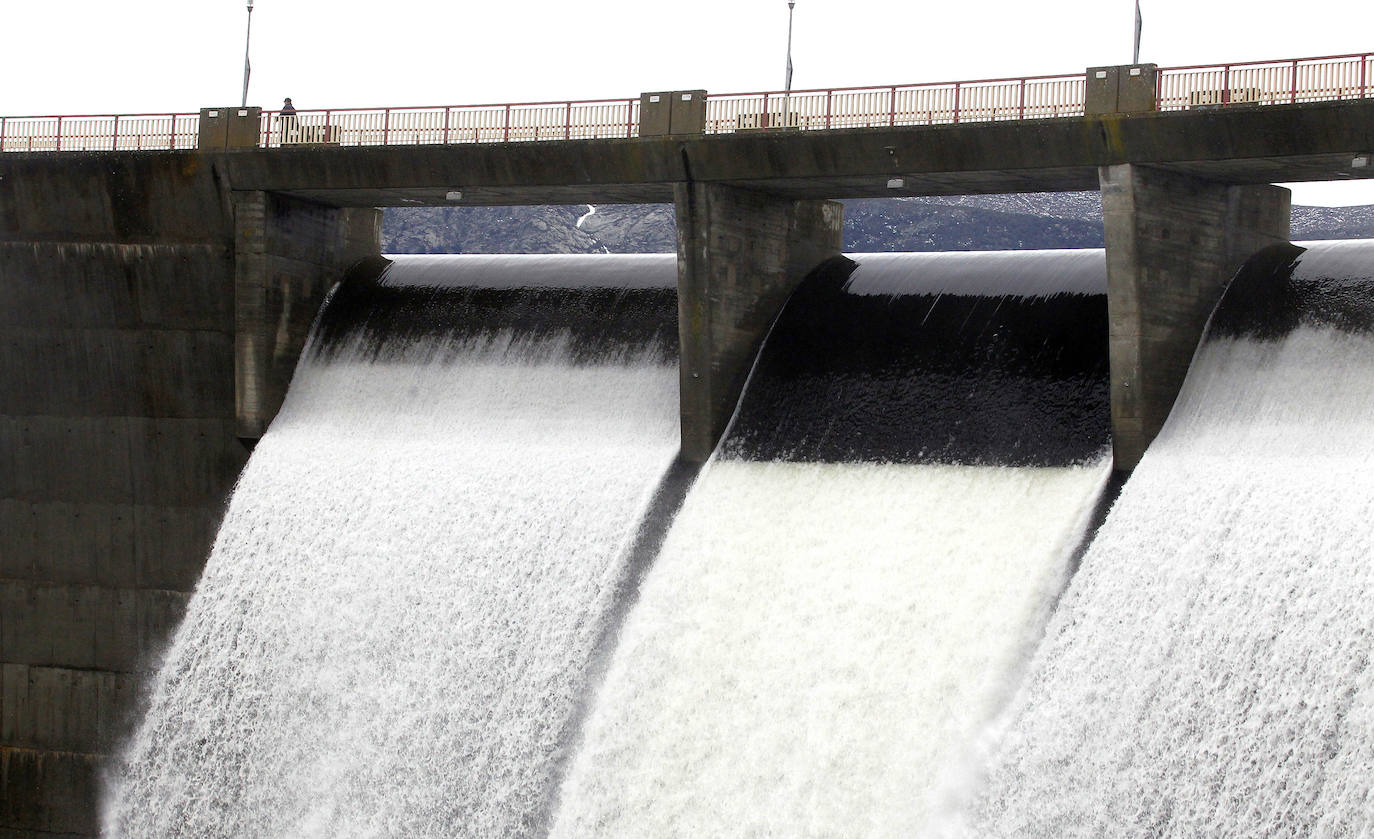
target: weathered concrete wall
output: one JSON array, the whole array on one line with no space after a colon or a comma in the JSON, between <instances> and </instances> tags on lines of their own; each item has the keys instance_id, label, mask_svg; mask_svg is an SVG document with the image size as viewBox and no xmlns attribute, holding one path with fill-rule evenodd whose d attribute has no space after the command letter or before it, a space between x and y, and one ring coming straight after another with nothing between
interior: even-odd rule
<instances>
[{"instance_id":1,"label":"weathered concrete wall","mask_svg":"<svg viewBox=\"0 0 1374 839\"><path fill-rule=\"evenodd\" d=\"M379 251L381 213L374 209L339 209L261 191L246 191L234 193L235 266L236 390L237 434L243 438L259 439L278 412L312 322L331 284L356 260Z\"/></svg>"},{"instance_id":2,"label":"weathered concrete wall","mask_svg":"<svg viewBox=\"0 0 1374 839\"><path fill-rule=\"evenodd\" d=\"M731 416L757 346L786 298L807 273L825 259L841 253L843 209L837 202L793 201L764 193L708 184L679 184L675 197L678 231L680 367L682 458L699 464L708 458Z\"/></svg>"},{"instance_id":3,"label":"weathered concrete wall","mask_svg":"<svg viewBox=\"0 0 1374 839\"><path fill-rule=\"evenodd\" d=\"M1268 245L1289 240L1290 196L1288 189L1270 186L1227 186L1148 167L1121 164L1101 169L1109 291L1111 390L1115 467L1119 472L1133 469L1164 423L1177 396L1208 317L1230 278L1253 253Z\"/></svg>"},{"instance_id":4,"label":"weathered concrete wall","mask_svg":"<svg viewBox=\"0 0 1374 839\"><path fill-rule=\"evenodd\" d=\"M243 276L236 262L235 196L216 158L190 154L63 156L0 160L0 837L95 834L99 770L131 725L142 680L178 622L208 553L225 501L248 453L236 436L235 391L236 286ZM282 260L289 285L321 287L327 261L307 253L292 263L291 248L269 238L267 250ZM323 209L287 203L277 230L294 238L301 229L353 230Z\"/></svg>"}]
</instances>

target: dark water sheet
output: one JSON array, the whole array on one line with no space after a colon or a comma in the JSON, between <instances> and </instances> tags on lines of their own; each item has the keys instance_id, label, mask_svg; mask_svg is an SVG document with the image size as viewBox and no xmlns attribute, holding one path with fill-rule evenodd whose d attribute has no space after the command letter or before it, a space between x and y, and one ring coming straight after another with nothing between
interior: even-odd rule
<instances>
[{"instance_id":1,"label":"dark water sheet","mask_svg":"<svg viewBox=\"0 0 1374 839\"><path fill-rule=\"evenodd\" d=\"M312 353L326 359L345 349L367 357L409 339L446 338L458 343L507 332L520 342L564 338L574 363L591 363L617 354L652 352L671 362L677 358L677 300L672 260L581 255L576 258L477 257L457 256L365 261L350 271L333 294L316 324Z\"/></svg>"},{"instance_id":2,"label":"dark water sheet","mask_svg":"<svg viewBox=\"0 0 1374 839\"><path fill-rule=\"evenodd\" d=\"M1014 287L992 294L986 282L975 294L923 288L919 260L914 260L906 290L860 294L846 287L856 264L842 256L816 269L791 298L767 340L725 446L727 456L756 460L905 462L1023 466L1064 466L1099 457L1110 442L1107 306L1105 293L1016 294Z\"/></svg>"},{"instance_id":3,"label":"dark water sheet","mask_svg":"<svg viewBox=\"0 0 1374 839\"><path fill-rule=\"evenodd\" d=\"M1288 244L1271 245L1250 259L1229 285L1210 321L1206 339L1245 338L1263 341L1281 340L1301 326L1327 327L1358 334L1374 331L1374 278L1369 267L1374 264L1374 241L1354 241L1337 243L1312 243L1310 248Z\"/></svg>"}]
</instances>

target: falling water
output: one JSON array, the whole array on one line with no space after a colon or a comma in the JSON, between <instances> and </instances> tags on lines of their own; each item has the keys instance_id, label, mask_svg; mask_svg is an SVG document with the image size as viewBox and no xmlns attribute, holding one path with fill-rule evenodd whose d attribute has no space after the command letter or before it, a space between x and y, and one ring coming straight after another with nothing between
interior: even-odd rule
<instances>
[{"instance_id":1,"label":"falling water","mask_svg":"<svg viewBox=\"0 0 1374 839\"><path fill-rule=\"evenodd\" d=\"M1369 665L1374 639L1374 305L1374 251L1368 243L1323 243L1264 255L1238 276L1215 314L1167 425L1125 487L1048 629L1024 687L990 736L987 761L962 815L949 830L973 836L1366 836L1374 832L1374 670Z\"/></svg>"},{"instance_id":2,"label":"falling water","mask_svg":"<svg viewBox=\"0 0 1374 839\"><path fill-rule=\"evenodd\" d=\"M344 286L326 309L283 408L240 479L207 567L154 685L147 717L116 772L106 809L107 831L132 837L515 836L532 833L542 813L595 646L622 581L640 518L678 447L674 267L670 257L399 259L380 282Z\"/></svg>"},{"instance_id":3,"label":"falling water","mask_svg":"<svg viewBox=\"0 0 1374 839\"><path fill-rule=\"evenodd\" d=\"M727 439L695 485L639 593L562 789L554 836L908 836L925 823L941 767L957 759L959 745L995 708L1065 575L1107 471L1106 326L1102 252L1087 253L875 255L825 265L795 293L768 340Z\"/></svg>"}]
</instances>

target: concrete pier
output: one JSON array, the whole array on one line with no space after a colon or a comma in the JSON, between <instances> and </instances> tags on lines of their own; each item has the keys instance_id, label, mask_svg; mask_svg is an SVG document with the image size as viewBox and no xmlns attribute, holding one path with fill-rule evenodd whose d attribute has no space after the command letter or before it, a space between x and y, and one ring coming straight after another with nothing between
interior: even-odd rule
<instances>
[{"instance_id":1,"label":"concrete pier","mask_svg":"<svg viewBox=\"0 0 1374 839\"><path fill-rule=\"evenodd\" d=\"M235 414L238 437L245 439L259 439L279 409L311 325L329 288L353 261L379 252L381 213L374 209L343 209L255 190L233 193L234 231Z\"/></svg>"},{"instance_id":2,"label":"concrete pier","mask_svg":"<svg viewBox=\"0 0 1374 839\"><path fill-rule=\"evenodd\" d=\"M1290 195L1287 189L1270 186L1229 186L1149 167L1125 164L1102 168L1101 183L1107 260L1114 465L1118 472L1131 472L1168 417L1208 318L1228 282L1247 259L1266 245L1289 241Z\"/></svg>"},{"instance_id":3,"label":"concrete pier","mask_svg":"<svg viewBox=\"0 0 1374 839\"><path fill-rule=\"evenodd\" d=\"M682 458L700 464L708 458L730 419L756 350L787 296L816 265L841 251L843 211L839 202L790 200L751 190L696 183L679 185L675 194L678 235L680 375Z\"/></svg>"}]
</instances>

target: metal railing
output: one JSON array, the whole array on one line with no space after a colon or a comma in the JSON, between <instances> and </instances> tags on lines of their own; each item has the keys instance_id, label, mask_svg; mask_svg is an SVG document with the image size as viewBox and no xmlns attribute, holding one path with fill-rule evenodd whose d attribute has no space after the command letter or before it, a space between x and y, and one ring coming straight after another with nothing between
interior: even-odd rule
<instances>
[{"instance_id":1,"label":"metal railing","mask_svg":"<svg viewBox=\"0 0 1374 839\"><path fill-rule=\"evenodd\" d=\"M1082 74L1069 75L907 85L713 95L708 95L705 134L716 134L747 130L778 128L809 130L945 124L1083 115L1084 79Z\"/></svg>"},{"instance_id":2,"label":"metal railing","mask_svg":"<svg viewBox=\"0 0 1374 839\"><path fill-rule=\"evenodd\" d=\"M771 129L824 130L1073 117L1084 114L1085 74L1073 74L939 83L708 95L704 133L715 134ZM638 137L639 98L483 105L299 111L285 117L275 110L262 112L259 145L264 148L315 144L351 146L521 142ZM1158 110L1302 103L1374 97L1374 53L1170 68L1158 70L1156 100ZM0 151L70 151L195 149L199 130L199 114L140 114L126 115L0 117Z\"/></svg>"},{"instance_id":3,"label":"metal railing","mask_svg":"<svg viewBox=\"0 0 1374 839\"><path fill-rule=\"evenodd\" d=\"M639 99L625 99L458 106L363 109L299 110L293 115L284 116L278 111L264 111L261 118L260 145L264 147L318 144L357 146L513 142L551 140L622 138L637 136L639 117Z\"/></svg>"},{"instance_id":4,"label":"metal railing","mask_svg":"<svg viewBox=\"0 0 1374 839\"><path fill-rule=\"evenodd\" d=\"M199 114L133 114L122 115L0 117L0 151L80 151L196 149L198 140Z\"/></svg>"},{"instance_id":5,"label":"metal railing","mask_svg":"<svg viewBox=\"0 0 1374 839\"><path fill-rule=\"evenodd\" d=\"M1158 73L1156 102L1159 110L1179 110L1202 107L1287 104L1367 98L1374 92L1374 54L1366 53L1303 59L1239 63L1226 65L1161 68Z\"/></svg>"}]
</instances>

